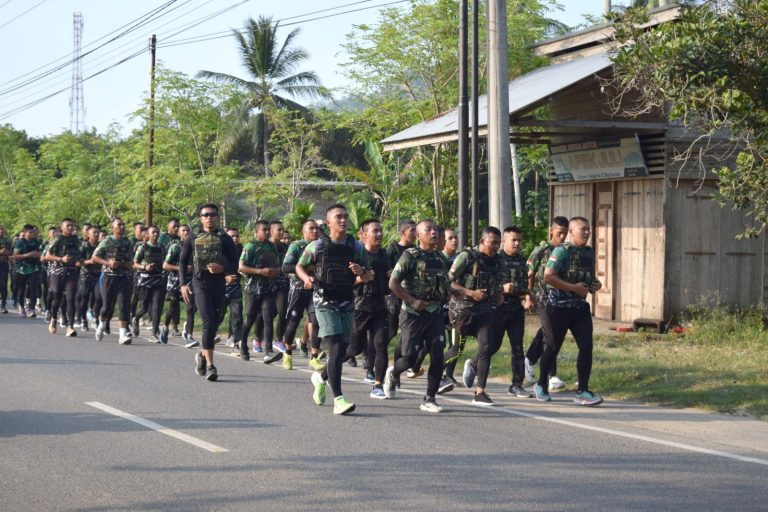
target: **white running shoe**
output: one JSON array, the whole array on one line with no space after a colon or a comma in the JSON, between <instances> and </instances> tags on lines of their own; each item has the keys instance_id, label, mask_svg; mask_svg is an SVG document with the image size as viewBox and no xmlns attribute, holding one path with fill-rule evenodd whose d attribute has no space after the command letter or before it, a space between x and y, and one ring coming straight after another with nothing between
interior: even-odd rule
<instances>
[{"instance_id":1,"label":"white running shoe","mask_svg":"<svg viewBox=\"0 0 768 512\"><path fill-rule=\"evenodd\" d=\"M394 398L396 394L396 388L393 374L394 370L394 366L389 366L386 371L383 386L385 397L388 399Z\"/></svg>"},{"instance_id":2,"label":"white running shoe","mask_svg":"<svg viewBox=\"0 0 768 512\"><path fill-rule=\"evenodd\" d=\"M95 337L96 341L102 341L104 336L104 332L103 325L100 321L97 325L95 332Z\"/></svg>"},{"instance_id":3,"label":"white running shoe","mask_svg":"<svg viewBox=\"0 0 768 512\"><path fill-rule=\"evenodd\" d=\"M549 379L549 386L550 390L561 390L565 388L567 384L556 376L551 376Z\"/></svg>"},{"instance_id":4,"label":"white running shoe","mask_svg":"<svg viewBox=\"0 0 768 512\"><path fill-rule=\"evenodd\" d=\"M126 334L122 334L119 336L119 340L118 340L120 345L130 345L132 341L132 338Z\"/></svg>"},{"instance_id":5,"label":"white running shoe","mask_svg":"<svg viewBox=\"0 0 768 512\"><path fill-rule=\"evenodd\" d=\"M525 359L525 371L524 378L526 383L532 384L536 382L535 373L535 366L531 364L527 357Z\"/></svg>"}]
</instances>

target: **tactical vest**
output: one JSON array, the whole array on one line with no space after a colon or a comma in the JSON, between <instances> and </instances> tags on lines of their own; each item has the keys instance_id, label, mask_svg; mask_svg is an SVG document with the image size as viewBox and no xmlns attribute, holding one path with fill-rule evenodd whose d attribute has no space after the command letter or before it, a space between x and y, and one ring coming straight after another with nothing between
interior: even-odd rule
<instances>
[{"instance_id":1,"label":"tactical vest","mask_svg":"<svg viewBox=\"0 0 768 512\"><path fill-rule=\"evenodd\" d=\"M54 266L59 268L66 267L75 267L77 262L81 258L80 241L76 236L60 236L59 252L62 254L56 254L58 257L69 256L70 260L69 263L59 262L58 261L54 262Z\"/></svg>"},{"instance_id":2,"label":"tactical vest","mask_svg":"<svg viewBox=\"0 0 768 512\"><path fill-rule=\"evenodd\" d=\"M485 256L473 249L468 249L464 251L467 256L467 269L463 277L463 282L460 283L463 287L471 290L484 289L491 295L496 288L500 270L500 264L498 256L490 257Z\"/></svg>"},{"instance_id":3,"label":"tactical vest","mask_svg":"<svg viewBox=\"0 0 768 512\"><path fill-rule=\"evenodd\" d=\"M125 272L124 268L126 264L132 261L132 246L130 242L124 239L119 240L110 236L105 252L106 254L106 259L112 259L116 261L121 265L117 272Z\"/></svg>"},{"instance_id":4,"label":"tactical vest","mask_svg":"<svg viewBox=\"0 0 768 512\"><path fill-rule=\"evenodd\" d=\"M203 270L207 270L207 265L213 263L222 264L222 233L218 228L210 233L203 230L196 230L195 233L193 257L193 271L196 278L201 278Z\"/></svg>"},{"instance_id":5,"label":"tactical vest","mask_svg":"<svg viewBox=\"0 0 768 512\"><path fill-rule=\"evenodd\" d=\"M426 252L418 248L413 247L405 250L416 260L416 274L403 280L403 286L410 295L417 299L432 302L444 302L448 294L448 284L447 273L444 261L441 257L434 255L434 257L425 256Z\"/></svg>"},{"instance_id":6,"label":"tactical vest","mask_svg":"<svg viewBox=\"0 0 768 512\"><path fill-rule=\"evenodd\" d=\"M83 242L81 245L81 253L84 260L91 260L97 246L94 246L87 242ZM98 264L92 264L90 265L83 265L81 268L81 275L85 275L88 274L93 275L97 275L101 269L101 266Z\"/></svg>"},{"instance_id":7,"label":"tactical vest","mask_svg":"<svg viewBox=\"0 0 768 512\"><path fill-rule=\"evenodd\" d=\"M390 269L388 256L385 250L381 249L374 254L369 253L369 257L374 273L374 279L358 287L360 296L364 298L377 297L382 297L390 293L389 286L389 277L387 273Z\"/></svg>"},{"instance_id":8,"label":"tactical vest","mask_svg":"<svg viewBox=\"0 0 768 512\"><path fill-rule=\"evenodd\" d=\"M519 297L525 295L528 288L527 268L525 259L520 256L512 256L512 257L505 255L505 269L503 275L504 279L503 280L504 283L514 283L514 295Z\"/></svg>"},{"instance_id":9,"label":"tactical vest","mask_svg":"<svg viewBox=\"0 0 768 512\"><path fill-rule=\"evenodd\" d=\"M564 245L568 252L568 268L563 277L568 283L585 283L590 286L594 283L595 279L594 273L595 263L594 252L590 246L577 247L569 243Z\"/></svg>"},{"instance_id":10,"label":"tactical vest","mask_svg":"<svg viewBox=\"0 0 768 512\"><path fill-rule=\"evenodd\" d=\"M316 258L315 273L320 293L325 300L334 301L346 301L353 300L355 275L349 270L349 262L354 260L355 240L351 235L347 235L344 243L335 243L330 240L326 241L323 248Z\"/></svg>"},{"instance_id":11,"label":"tactical vest","mask_svg":"<svg viewBox=\"0 0 768 512\"><path fill-rule=\"evenodd\" d=\"M158 274L162 272L162 264L164 255L163 246L158 243L157 245L152 245L144 241L143 246L143 264L153 264L153 270L148 273L153 274Z\"/></svg>"}]
</instances>

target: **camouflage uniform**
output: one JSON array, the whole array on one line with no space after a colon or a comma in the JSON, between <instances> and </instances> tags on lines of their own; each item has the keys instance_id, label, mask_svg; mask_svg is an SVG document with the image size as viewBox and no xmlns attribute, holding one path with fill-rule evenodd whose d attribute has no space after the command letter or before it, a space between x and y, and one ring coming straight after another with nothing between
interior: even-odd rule
<instances>
[{"instance_id":1,"label":"camouflage uniform","mask_svg":"<svg viewBox=\"0 0 768 512\"><path fill-rule=\"evenodd\" d=\"M314 327L311 342L313 347L319 349L320 345L317 333L319 328L315 314L313 300L313 290L304 288L304 282L295 275L295 267L309 242L303 239L292 242L288 248L281 270L285 274L289 275L289 292L287 312L287 323L285 335L285 339L290 342L293 340L305 311L307 312L308 318Z\"/></svg>"},{"instance_id":2,"label":"camouflage uniform","mask_svg":"<svg viewBox=\"0 0 768 512\"><path fill-rule=\"evenodd\" d=\"M134 262L144 266L152 265L151 270L143 270L137 271L138 277L136 281L139 306L133 318L133 328L138 331L139 320L149 311L152 323L153 335L159 334L159 325L163 306L166 284L165 276L162 270L162 264L165 258L165 247L158 243L143 242L138 245L134 255Z\"/></svg>"},{"instance_id":3,"label":"camouflage uniform","mask_svg":"<svg viewBox=\"0 0 768 512\"><path fill-rule=\"evenodd\" d=\"M542 241L531 253L527 261L528 271L534 275L534 285L531 291L532 297L536 303L537 313L542 323L545 321L546 309L546 286L543 281L544 271L547 262L551 253L555 247L547 241ZM537 364L544 350L544 330L540 327L532 340L525 356L531 365ZM549 377L556 375L557 371L557 363L555 359Z\"/></svg>"},{"instance_id":4,"label":"camouflage uniform","mask_svg":"<svg viewBox=\"0 0 768 512\"><path fill-rule=\"evenodd\" d=\"M240 338L247 343L249 332L259 319L263 324L263 337L260 339L257 331L257 339L264 341L265 345L264 351L268 354L272 352L274 329L273 322L276 314L275 301L276 296L275 279L256 275L247 275L245 290L246 294L245 305L245 317ZM246 244L240 256L240 261L245 265L253 269L280 268L280 257L274 244L270 240L264 241L253 240Z\"/></svg>"},{"instance_id":5,"label":"camouflage uniform","mask_svg":"<svg viewBox=\"0 0 768 512\"><path fill-rule=\"evenodd\" d=\"M13 252L13 248L10 241L6 236L0 237L0 250L5 249L10 253L5 255L0 254L0 306L5 309L6 306L8 287L8 282L10 267L9 262L10 256Z\"/></svg>"},{"instance_id":6,"label":"camouflage uniform","mask_svg":"<svg viewBox=\"0 0 768 512\"><path fill-rule=\"evenodd\" d=\"M508 336L511 347L511 353L512 385L522 385L525 367L523 347L523 341L525 322L525 313L521 301L529 292L526 259L519 254L509 255L503 249L498 253L502 263L502 285L508 283L514 283L514 288L510 294L504 293L504 301L498 308L498 324L496 334L499 338L499 346L502 342L504 334Z\"/></svg>"},{"instance_id":7,"label":"camouflage uniform","mask_svg":"<svg viewBox=\"0 0 768 512\"><path fill-rule=\"evenodd\" d=\"M541 360L541 371L539 377L539 384L544 390L548 389L548 372L562 345L566 333L569 329L574 337L579 350L577 365L579 391L588 389L592 366L593 330L591 311L586 299L575 293L547 285L545 293L546 303L542 324L545 335L545 345ZM594 251L588 246L580 247L567 243L554 249L545 266L553 269L559 278L570 283L585 283L591 287L595 282L595 262Z\"/></svg>"},{"instance_id":8,"label":"camouflage uniform","mask_svg":"<svg viewBox=\"0 0 768 512\"><path fill-rule=\"evenodd\" d=\"M78 262L82 261L81 242L76 235L64 236L59 235L51 244L48 250L49 255L60 257L69 256L69 262L65 263L58 261L51 262L49 266L50 288L53 294L52 317L56 319L60 306L62 310L62 314L65 318L67 327L73 328L76 309L76 298L79 275ZM66 294L66 303L62 306L62 300Z\"/></svg>"},{"instance_id":9,"label":"camouflage uniform","mask_svg":"<svg viewBox=\"0 0 768 512\"><path fill-rule=\"evenodd\" d=\"M422 347L430 354L430 365L428 370L427 397L434 399L437 392L444 368L443 355L445 340L443 332L444 323L442 309L448 297L449 284L447 262L437 251L426 251L418 247L405 249L392 272L392 280L399 282L406 291L415 298L426 302L426 308L418 313L409 304L403 303L400 315L400 322L402 349L402 356L395 360L393 376L396 381L405 370L414 367Z\"/></svg>"},{"instance_id":10,"label":"camouflage uniform","mask_svg":"<svg viewBox=\"0 0 768 512\"><path fill-rule=\"evenodd\" d=\"M29 300L29 304L33 309L36 303L40 272L40 258L27 258L16 261L17 292L16 303L23 308L25 299ZM16 243L14 247L14 255L25 254L40 250L40 243L37 239L27 240L21 237Z\"/></svg>"},{"instance_id":11,"label":"camouflage uniform","mask_svg":"<svg viewBox=\"0 0 768 512\"><path fill-rule=\"evenodd\" d=\"M87 265L83 264L80 269L77 297L76 296L77 308L77 313L84 328L87 328L87 315L88 307L92 296L96 293L101 266L97 264ZM83 261L91 259L98 245L92 245L86 241L82 241L80 249ZM100 308L100 301L97 299L98 304L93 305L97 312Z\"/></svg>"},{"instance_id":12,"label":"camouflage uniform","mask_svg":"<svg viewBox=\"0 0 768 512\"><path fill-rule=\"evenodd\" d=\"M129 322L130 297L132 286L132 279L131 270L132 264L133 246L130 241L124 238L117 239L114 235L110 235L105 240L101 241L95 251L95 256L105 260L116 260L119 264L118 268L113 269L105 265L102 269L103 274L100 280L100 292L102 299L102 307L99 315L101 320L106 323L112 316L116 304L118 307L118 319L122 322Z\"/></svg>"}]
</instances>

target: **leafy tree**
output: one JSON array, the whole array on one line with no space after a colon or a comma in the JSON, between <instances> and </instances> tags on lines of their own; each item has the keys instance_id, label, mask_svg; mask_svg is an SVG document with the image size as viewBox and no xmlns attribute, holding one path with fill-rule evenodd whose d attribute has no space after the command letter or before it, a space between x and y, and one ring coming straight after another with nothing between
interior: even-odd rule
<instances>
[{"instance_id":1,"label":"leafy tree","mask_svg":"<svg viewBox=\"0 0 768 512\"><path fill-rule=\"evenodd\" d=\"M764 230L768 221L768 125L768 34L768 0L711 0L699 5L685 6L679 19L650 31L642 29L642 23L648 19L645 10L631 10L616 23L616 39L622 46L614 59L615 82L620 97L630 91L639 97L635 114L669 108L669 117L697 136L696 143L683 156L696 155L689 160L703 162L706 155L722 156L724 136L728 149L739 153L732 167L713 165L708 169L716 174L719 187L718 198L720 202L746 211L752 222L742 235L755 236Z\"/></svg>"},{"instance_id":2,"label":"leafy tree","mask_svg":"<svg viewBox=\"0 0 768 512\"><path fill-rule=\"evenodd\" d=\"M292 45L300 30L293 29L281 44L277 36L278 23L267 17L259 17L258 20L246 19L244 31L232 30L237 42L243 66L248 74L248 78L242 78L223 73L205 70L198 72L199 77L233 85L246 94L234 111L232 129L223 141L224 152L228 154L235 146L238 139L246 134L251 135L254 154L260 151L265 175L270 173L268 146L269 134L269 109L282 109L303 110L302 106L295 102L293 98L309 99L330 98L329 93L321 87L319 79L313 71L296 71L309 55L303 50Z\"/></svg>"}]
</instances>

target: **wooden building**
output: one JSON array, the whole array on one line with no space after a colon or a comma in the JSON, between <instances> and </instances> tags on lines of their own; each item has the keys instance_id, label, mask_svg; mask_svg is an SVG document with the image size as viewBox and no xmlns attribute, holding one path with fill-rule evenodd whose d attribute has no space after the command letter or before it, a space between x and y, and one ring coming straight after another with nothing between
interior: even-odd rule
<instances>
[{"instance_id":1,"label":"wooden building","mask_svg":"<svg viewBox=\"0 0 768 512\"><path fill-rule=\"evenodd\" d=\"M513 142L524 143L533 139L550 147L550 211L552 215L583 216L591 220L593 231L591 243L597 255L597 273L604 287L592 298L594 316L628 323L640 318L673 321L689 306L706 297L743 307L763 302L768 291L766 236L742 240L735 238L746 226L743 212L722 207L710 198L717 185L710 175L703 175L696 164L682 164L675 157L691 145L693 136L668 121L663 112L632 118L615 113L603 81L612 74L609 56L612 28L604 24L534 45L534 53L550 58L550 65L510 82L510 122ZM451 126L451 116L447 113L385 139L385 148L392 149L457 140L457 130ZM651 26L675 19L680 7L672 6L653 11ZM537 119L529 114L544 104L548 107L549 119ZM480 97L481 136L485 133L482 113L484 100ZM531 133L515 134L516 127L531 127ZM552 91L546 85L561 80ZM728 165L727 158L716 165Z\"/></svg>"}]
</instances>

